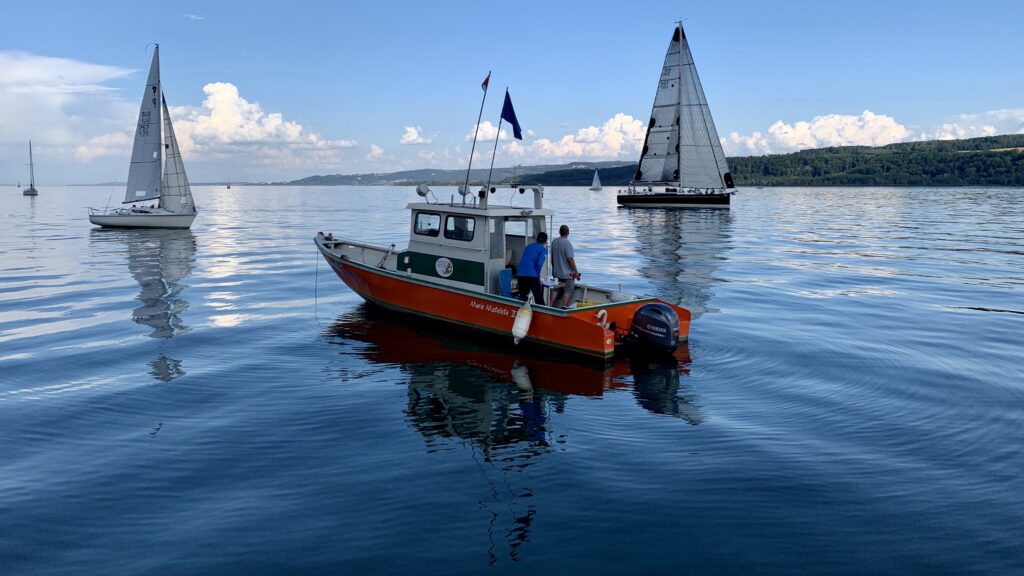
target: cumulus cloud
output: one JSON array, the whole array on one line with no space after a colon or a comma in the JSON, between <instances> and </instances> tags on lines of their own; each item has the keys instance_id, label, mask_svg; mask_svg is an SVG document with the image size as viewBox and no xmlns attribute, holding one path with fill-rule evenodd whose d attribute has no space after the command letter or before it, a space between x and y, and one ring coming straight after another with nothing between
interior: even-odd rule
<instances>
[{"instance_id":1,"label":"cumulus cloud","mask_svg":"<svg viewBox=\"0 0 1024 576\"><path fill-rule=\"evenodd\" d=\"M1024 134L1024 108L1017 109L1003 109L974 114L963 114L955 116L950 121L930 130L922 131L918 139L926 140L931 139L945 140L989 136L1000 134Z\"/></svg>"},{"instance_id":2,"label":"cumulus cloud","mask_svg":"<svg viewBox=\"0 0 1024 576\"><path fill-rule=\"evenodd\" d=\"M800 121L790 124L780 121L774 123L764 133L757 131L745 136L734 131L721 140L727 155L756 155L795 152L799 150L835 146L859 145L878 146L899 142L927 140L957 139L1009 134L1024 134L1024 109L1001 109L973 114L963 114L952 117L949 121L936 126L915 127L902 124L891 117L866 110L860 115L830 114L816 117L809 121Z\"/></svg>"},{"instance_id":3,"label":"cumulus cloud","mask_svg":"<svg viewBox=\"0 0 1024 576\"><path fill-rule=\"evenodd\" d=\"M384 153L384 149L376 144L370 143L370 152L366 155L366 159L370 161L377 160L383 157Z\"/></svg>"},{"instance_id":4,"label":"cumulus cloud","mask_svg":"<svg viewBox=\"0 0 1024 576\"><path fill-rule=\"evenodd\" d=\"M539 156L558 158L596 159L603 158L636 157L641 149L645 132L643 123L629 115L618 113L600 126L591 126L579 130L574 134L567 134L557 140L539 139L531 145L532 151Z\"/></svg>"},{"instance_id":5,"label":"cumulus cloud","mask_svg":"<svg viewBox=\"0 0 1024 576\"><path fill-rule=\"evenodd\" d=\"M878 146L912 139L913 131L889 116L876 114L866 109L861 115L830 114L816 117L809 121L801 121L789 124L780 120L771 125L765 134L758 131L746 136L733 132L722 140L727 154L740 155L793 152L804 149L851 145Z\"/></svg>"},{"instance_id":6,"label":"cumulus cloud","mask_svg":"<svg viewBox=\"0 0 1024 576\"><path fill-rule=\"evenodd\" d=\"M489 121L480 122L478 134L476 123L464 137L465 142L470 142L474 139L474 134L477 133L477 141L494 140L497 135L501 141L509 138L506 130L502 129L499 137L497 127Z\"/></svg>"},{"instance_id":7,"label":"cumulus cloud","mask_svg":"<svg viewBox=\"0 0 1024 576\"><path fill-rule=\"evenodd\" d=\"M423 145L431 143L432 139L419 134L422 129L419 127L407 126L403 128L405 131L400 140L400 144L405 145Z\"/></svg>"},{"instance_id":8,"label":"cumulus cloud","mask_svg":"<svg viewBox=\"0 0 1024 576\"><path fill-rule=\"evenodd\" d=\"M255 164L272 164L283 168L310 167L324 165L335 165L341 162L343 150L358 146L355 140L329 140L294 121L286 120L281 113L267 112L257 102L250 102L241 96L237 87L230 83L218 82L206 84L203 88L206 98L201 107L175 107L171 109L176 135L185 158L220 159L227 157Z\"/></svg>"}]
</instances>

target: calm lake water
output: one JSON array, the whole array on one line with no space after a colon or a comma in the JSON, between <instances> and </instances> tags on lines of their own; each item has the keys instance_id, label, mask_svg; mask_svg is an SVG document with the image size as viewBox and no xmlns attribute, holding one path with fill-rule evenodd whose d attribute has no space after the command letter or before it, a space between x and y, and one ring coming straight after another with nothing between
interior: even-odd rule
<instances>
[{"instance_id":1,"label":"calm lake water","mask_svg":"<svg viewBox=\"0 0 1024 576\"><path fill-rule=\"evenodd\" d=\"M584 281L667 298L695 311L690 340L676 364L618 363L605 371L487 346L368 308L319 261L311 239L319 229L373 244L405 243L411 188L238 187L194 189L200 215L191 231L102 231L89 226L85 209L120 197L121 188L42 187L37 199L0 187L0 574L356 574L361 573L1022 574L1024 563L1024 191L1000 189L741 189L730 211L633 211L616 208L613 190L549 189L546 200L570 226Z\"/></svg>"}]
</instances>

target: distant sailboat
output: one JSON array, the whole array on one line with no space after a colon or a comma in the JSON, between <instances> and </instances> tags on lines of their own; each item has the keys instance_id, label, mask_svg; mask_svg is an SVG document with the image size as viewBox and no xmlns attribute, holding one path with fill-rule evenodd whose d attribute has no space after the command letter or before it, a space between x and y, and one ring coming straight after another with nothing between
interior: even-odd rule
<instances>
[{"instance_id":1,"label":"distant sailboat","mask_svg":"<svg viewBox=\"0 0 1024 576\"><path fill-rule=\"evenodd\" d=\"M735 185L725 157L681 22L674 31L666 55L637 171L628 189L617 196L618 204L631 207L728 208Z\"/></svg>"},{"instance_id":2,"label":"distant sailboat","mask_svg":"<svg viewBox=\"0 0 1024 576\"><path fill-rule=\"evenodd\" d=\"M189 228L197 213L162 89L159 71L159 45L156 45L147 82L141 104L139 118L135 134L127 187L123 204L132 204L131 208L120 208L102 211L90 208L90 223L105 227L134 228ZM136 204L154 201L150 206Z\"/></svg>"},{"instance_id":3,"label":"distant sailboat","mask_svg":"<svg viewBox=\"0 0 1024 576\"><path fill-rule=\"evenodd\" d=\"M590 186L589 190L594 191L601 191L602 187L597 170L595 170L591 187Z\"/></svg>"},{"instance_id":4,"label":"distant sailboat","mask_svg":"<svg viewBox=\"0 0 1024 576\"><path fill-rule=\"evenodd\" d=\"M30 160L29 164L30 170L30 183L29 187L23 190L23 196L37 196L38 192L34 184L34 164L32 152L32 144L30 139L29 144L29 152ZM20 188L20 181L19 186Z\"/></svg>"}]
</instances>

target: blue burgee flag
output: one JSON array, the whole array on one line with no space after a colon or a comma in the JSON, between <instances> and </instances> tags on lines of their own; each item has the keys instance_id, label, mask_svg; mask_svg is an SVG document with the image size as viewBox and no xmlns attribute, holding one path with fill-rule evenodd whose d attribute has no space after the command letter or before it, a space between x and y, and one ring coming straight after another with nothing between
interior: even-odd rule
<instances>
[{"instance_id":1,"label":"blue burgee flag","mask_svg":"<svg viewBox=\"0 0 1024 576\"><path fill-rule=\"evenodd\" d=\"M501 119L508 122L512 126L515 139L522 140L522 132L513 107L508 90L506 92L503 108L501 114Z\"/></svg>"}]
</instances>

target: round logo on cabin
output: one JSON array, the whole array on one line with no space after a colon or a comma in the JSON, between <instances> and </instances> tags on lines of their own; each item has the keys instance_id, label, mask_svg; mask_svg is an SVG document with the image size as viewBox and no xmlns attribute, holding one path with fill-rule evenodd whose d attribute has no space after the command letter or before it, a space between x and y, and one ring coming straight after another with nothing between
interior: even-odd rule
<instances>
[{"instance_id":1,"label":"round logo on cabin","mask_svg":"<svg viewBox=\"0 0 1024 576\"><path fill-rule=\"evenodd\" d=\"M452 274L454 269L453 264L448 258L441 257L436 260L435 265L435 269L438 275L444 278L449 278Z\"/></svg>"}]
</instances>

